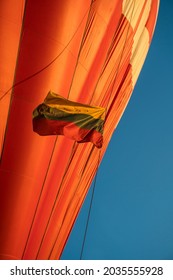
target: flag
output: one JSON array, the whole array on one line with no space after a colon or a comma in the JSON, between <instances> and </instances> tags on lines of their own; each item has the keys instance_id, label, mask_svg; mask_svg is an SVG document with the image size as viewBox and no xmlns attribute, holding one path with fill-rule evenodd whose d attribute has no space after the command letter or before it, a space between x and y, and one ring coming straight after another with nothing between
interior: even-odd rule
<instances>
[{"instance_id":1,"label":"flag","mask_svg":"<svg viewBox=\"0 0 173 280\"><path fill-rule=\"evenodd\" d=\"M63 135L80 143L85 142L92 142L96 147L101 148L103 143L103 129L105 117L105 109L100 107L89 106L81 103L71 101L61 96L50 91L47 96L43 103L38 106L33 112L33 131L43 136L48 135Z\"/></svg>"}]
</instances>

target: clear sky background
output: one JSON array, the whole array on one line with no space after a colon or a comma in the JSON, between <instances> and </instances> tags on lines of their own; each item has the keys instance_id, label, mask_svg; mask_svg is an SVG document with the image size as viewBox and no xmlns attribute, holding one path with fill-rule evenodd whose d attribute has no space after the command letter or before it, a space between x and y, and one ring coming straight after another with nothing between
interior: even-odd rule
<instances>
[{"instance_id":1,"label":"clear sky background","mask_svg":"<svg viewBox=\"0 0 173 280\"><path fill-rule=\"evenodd\" d=\"M173 260L173 86L173 0L161 0L159 14L155 32L149 52L141 73L131 99L123 116L112 138L98 172L95 191L82 259L110 260L139 259ZM91 189L73 229L62 256L62 259L79 259L81 251L91 195Z\"/></svg>"}]
</instances>

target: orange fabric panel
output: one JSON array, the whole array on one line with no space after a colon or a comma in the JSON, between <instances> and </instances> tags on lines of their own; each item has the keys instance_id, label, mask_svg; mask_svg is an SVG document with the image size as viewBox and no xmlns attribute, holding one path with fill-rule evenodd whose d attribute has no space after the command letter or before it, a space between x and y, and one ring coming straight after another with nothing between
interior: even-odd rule
<instances>
[{"instance_id":1,"label":"orange fabric panel","mask_svg":"<svg viewBox=\"0 0 173 280\"><path fill-rule=\"evenodd\" d=\"M3 141L5 132L8 113L11 97L12 90L10 89L13 83L13 80L15 75L15 71L18 52L20 37L22 26L21 24L23 16L25 0L18 0L20 1L12 0L7 1L0 1L0 109L0 154L3 147ZM1 99L8 90L8 94L1 100Z\"/></svg>"},{"instance_id":2,"label":"orange fabric panel","mask_svg":"<svg viewBox=\"0 0 173 280\"><path fill-rule=\"evenodd\" d=\"M134 65L130 64L135 33L127 17L122 14L122 6L128 5L128 1L114 0L97 0L93 1L85 0L76 0L75 5L73 0L55 1L30 0L25 7L24 17L21 21L23 32L19 43L20 31L14 40L17 50L19 45L18 59L15 51L9 63L12 78L15 70L15 78L10 108L7 103L3 103L7 95L0 101L9 115L5 133L3 133L4 140L0 166L0 219L1 223L0 238L0 259L59 259L66 241L95 174L98 164L99 150L90 143L84 144L78 144L61 136L50 136L42 137L34 133L32 129L32 113L34 108L43 101L48 91L52 90L65 97L75 101L96 106L106 107L107 111L104 134L104 141L101 153L102 158L112 135L126 107L133 90L132 79ZM148 25L152 16L152 22L156 22L156 12L150 11ZM7 90L11 87L13 83L13 78L8 81ZM15 4L15 0L8 9L11 14ZM158 0L152 0L153 5L158 8ZM21 17L21 9L17 8L17 17ZM149 32L154 29L154 24L151 25ZM139 27L140 15L136 21ZM6 123L5 116L3 115L4 124ZM1 0L4 4L9 1ZM134 1L140 4L140 0ZM133 9L130 13L133 17ZM3 74L6 68L2 68ZM145 22L143 28L147 27Z\"/></svg>"}]
</instances>

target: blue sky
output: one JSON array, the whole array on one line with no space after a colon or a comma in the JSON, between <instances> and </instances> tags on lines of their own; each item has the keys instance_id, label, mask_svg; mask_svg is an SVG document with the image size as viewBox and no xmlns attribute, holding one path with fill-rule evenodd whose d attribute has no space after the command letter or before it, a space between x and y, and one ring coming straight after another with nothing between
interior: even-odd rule
<instances>
[{"instance_id":1,"label":"blue sky","mask_svg":"<svg viewBox=\"0 0 173 280\"><path fill-rule=\"evenodd\" d=\"M112 138L98 172L96 187L91 212L85 244L82 259L89 259L122 260L127 259L156 259L173 260L173 105L173 92L172 88L173 76L173 38L172 34L173 24L173 0L161 0L158 20L154 36L147 58L128 106ZM85 202L73 229L62 256L62 259L79 259L81 251L91 195L91 189Z\"/></svg>"}]
</instances>

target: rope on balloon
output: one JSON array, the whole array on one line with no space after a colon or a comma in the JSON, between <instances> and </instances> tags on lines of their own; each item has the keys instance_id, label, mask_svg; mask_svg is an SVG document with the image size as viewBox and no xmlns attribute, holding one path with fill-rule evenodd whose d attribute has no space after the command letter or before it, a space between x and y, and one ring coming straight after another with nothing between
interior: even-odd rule
<instances>
[{"instance_id":1,"label":"rope on balloon","mask_svg":"<svg viewBox=\"0 0 173 280\"><path fill-rule=\"evenodd\" d=\"M86 240L86 238L88 230L89 223L91 215L92 205L93 205L94 195L96 187L98 172L99 166L101 159L101 149L99 152L98 160L96 168L96 174L94 179L92 191L91 195L91 199L90 201L88 213L87 217L86 226L85 228L83 240L80 254L80 260L82 260L83 256L84 249Z\"/></svg>"}]
</instances>

